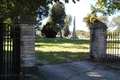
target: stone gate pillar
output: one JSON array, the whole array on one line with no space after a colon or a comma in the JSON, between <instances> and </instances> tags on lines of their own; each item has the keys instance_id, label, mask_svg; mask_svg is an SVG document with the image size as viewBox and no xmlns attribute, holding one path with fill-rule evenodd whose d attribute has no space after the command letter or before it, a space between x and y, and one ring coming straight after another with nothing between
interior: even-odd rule
<instances>
[{"instance_id":1,"label":"stone gate pillar","mask_svg":"<svg viewBox=\"0 0 120 80\"><path fill-rule=\"evenodd\" d=\"M21 57L20 56L21 63L21 67L31 67L35 66L35 26L36 22L32 17L26 16L24 17L18 17L18 18L15 22L17 23L20 28L20 33L21 41L20 39L21 47L21 55L20 53Z\"/></svg>"},{"instance_id":2,"label":"stone gate pillar","mask_svg":"<svg viewBox=\"0 0 120 80\"><path fill-rule=\"evenodd\" d=\"M95 59L93 58L100 59L105 59L106 57L106 44L107 32L106 28L107 30L107 26L103 23L99 22L97 22L93 23L90 27L90 58Z\"/></svg>"}]
</instances>

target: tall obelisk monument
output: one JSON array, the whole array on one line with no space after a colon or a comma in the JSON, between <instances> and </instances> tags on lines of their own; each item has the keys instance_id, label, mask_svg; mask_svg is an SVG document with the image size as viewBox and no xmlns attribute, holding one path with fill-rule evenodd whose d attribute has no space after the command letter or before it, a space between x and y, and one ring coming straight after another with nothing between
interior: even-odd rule
<instances>
[{"instance_id":1,"label":"tall obelisk monument","mask_svg":"<svg viewBox=\"0 0 120 80\"><path fill-rule=\"evenodd\" d=\"M71 38L69 39L78 39L78 37L76 35L75 26L76 28L75 23L75 16L74 18L73 29L73 33Z\"/></svg>"}]
</instances>

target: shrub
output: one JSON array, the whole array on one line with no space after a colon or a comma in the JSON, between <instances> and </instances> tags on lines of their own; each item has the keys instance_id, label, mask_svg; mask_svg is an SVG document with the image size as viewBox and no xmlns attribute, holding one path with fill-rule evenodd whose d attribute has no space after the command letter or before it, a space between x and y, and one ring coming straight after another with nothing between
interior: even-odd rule
<instances>
[{"instance_id":1,"label":"shrub","mask_svg":"<svg viewBox=\"0 0 120 80\"><path fill-rule=\"evenodd\" d=\"M53 24L49 22L48 23L47 22L45 26L44 24L42 31L42 34L46 34L44 35L48 38L55 38L57 34L58 30L59 29L55 28Z\"/></svg>"}]
</instances>

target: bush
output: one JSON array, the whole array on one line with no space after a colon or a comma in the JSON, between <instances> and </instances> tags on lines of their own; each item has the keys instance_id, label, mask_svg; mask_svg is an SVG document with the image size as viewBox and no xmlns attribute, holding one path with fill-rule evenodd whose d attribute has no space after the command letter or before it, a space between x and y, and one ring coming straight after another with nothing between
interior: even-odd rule
<instances>
[{"instance_id":1,"label":"bush","mask_svg":"<svg viewBox=\"0 0 120 80\"><path fill-rule=\"evenodd\" d=\"M49 22L47 24L43 26L42 33L43 34L45 34L46 38L55 38L57 34L58 30L59 29L55 28L53 24Z\"/></svg>"}]
</instances>

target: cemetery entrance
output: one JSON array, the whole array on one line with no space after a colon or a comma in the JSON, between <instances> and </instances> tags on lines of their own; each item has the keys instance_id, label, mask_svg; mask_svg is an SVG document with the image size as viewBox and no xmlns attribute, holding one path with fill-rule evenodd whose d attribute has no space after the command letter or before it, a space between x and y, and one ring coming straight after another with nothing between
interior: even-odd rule
<instances>
[{"instance_id":1,"label":"cemetery entrance","mask_svg":"<svg viewBox=\"0 0 120 80\"><path fill-rule=\"evenodd\" d=\"M20 74L19 76L20 72L20 29L17 25L9 24L1 23L3 22L1 19L0 24L0 80L19 80Z\"/></svg>"}]
</instances>

